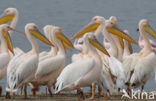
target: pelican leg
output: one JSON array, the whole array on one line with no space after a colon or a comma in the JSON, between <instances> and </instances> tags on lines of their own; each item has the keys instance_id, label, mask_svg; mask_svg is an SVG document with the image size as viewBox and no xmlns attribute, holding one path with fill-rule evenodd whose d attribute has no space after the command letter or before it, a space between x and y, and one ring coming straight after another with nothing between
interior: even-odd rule
<instances>
[{"instance_id":1,"label":"pelican leg","mask_svg":"<svg viewBox=\"0 0 156 101\"><path fill-rule=\"evenodd\" d=\"M120 92L121 88L118 88L118 94Z\"/></svg>"},{"instance_id":2,"label":"pelican leg","mask_svg":"<svg viewBox=\"0 0 156 101\"><path fill-rule=\"evenodd\" d=\"M104 98L105 100L109 98L108 97L107 93L102 94L104 95Z\"/></svg>"},{"instance_id":3,"label":"pelican leg","mask_svg":"<svg viewBox=\"0 0 156 101\"><path fill-rule=\"evenodd\" d=\"M131 88L129 86L126 90L127 93L130 97L132 93L131 91Z\"/></svg>"},{"instance_id":4,"label":"pelican leg","mask_svg":"<svg viewBox=\"0 0 156 101\"><path fill-rule=\"evenodd\" d=\"M92 95L92 86L90 86L90 90L89 94Z\"/></svg>"},{"instance_id":5,"label":"pelican leg","mask_svg":"<svg viewBox=\"0 0 156 101\"><path fill-rule=\"evenodd\" d=\"M48 91L51 97L52 97L51 85L50 87L48 84Z\"/></svg>"},{"instance_id":6,"label":"pelican leg","mask_svg":"<svg viewBox=\"0 0 156 101\"><path fill-rule=\"evenodd\" d=\"M95 90L96 84L94 83L92 83L92 95L90 99L92 100L95 99Z\"/></svg>"},{"instance_id":7,"label":"pelican leg","mask_svg":"<svg viewBox=\"0 0 156 101\"><path fill-rule=\"evenodd\" d=\"M33 88L31 90L33 94L33 96L39 96L35 93L39 90L38 85L34 84L33 84Z\"/></svg>"},{"instance_id":8,"label":"pelican leg","mask_svg":"<svg viewBox=\"0 0 156 101\"><path fill-rule=\"evenodd\" d=\"M27 96L27 84L25 84L24 87L24 97L26 100Z\"/></svg>"},{"instance_id":9,"label":"pelican leg","mask_svg":"<svg viewBox=\"0 0 156 101\"><path fill-rule=\"evenodd\" d=\"M22 95L23 91L23 85L20 89L19 95Z\"/></svg>"},{"instance_id":10,"label":"pelican leg","mask_svg":"<svg viewBox=\"0 0 156 101\"><path fill-rule=\"evenodd\" d=\"M145 79L142 84L141 89L141 93L142 93L144 89L144 85L145 85L147 80Z\"/></svg>"},{"instance_id":11,"label":"pelican leg","mask_svg":"<svg viewBox=\"0 0 156 101\"><path fill-rule=\"evenodd\" d=\"M46 97L47 95L47 87L45 87L46 93Z\"/></svg>"},{"instance_id":12,"label":"pelican leg","mask_svg":"<svg viewBox=\"0 0 156 101\"><path fill-rule=\"evenodd\" d=\"M77 90L78 100L79 101L81 101L85 99L83 92L80 87L79 87L75 85L74 84L74 88Z\"/></svg>"},{"instance_id":13,"label":"pelican leg","mask_svg":"<svg viewBox=\"0 0 156 101\"><path fill-rule=\"evenodd\" d=\"M99 85L98 87L98 91L99 97L103 96L103 92L101 87Z\"/></svg>"},{"instance_id":14,"label":"pelican leg","mask_svg":"<svg viewBox=\"0 0 156 101\"><path fill-rule=\"evenodd\" d=\"M2 86L0 84L0 97L2 94Z\"/></svg>"},{"instance_id":15,"label":"pelican leg","mask_svg":"<svg viewBox=\"0 0 156 101\"><path fill-rule=\"evenodd\" d=\"M31 90L33 94L33 96L36 96L36 87L32 88Z\"/></svg>"},{"instance_id":16,"label":"pelican leg","mask_svg":"<svg viewBox=\"0 0 156 101\"><path fill-rule=\"evenodd\" d=\"M7 99L11 99L10 93L8 92L6 92L6 94L5 98Z\"/></svg>"}]
</instances>

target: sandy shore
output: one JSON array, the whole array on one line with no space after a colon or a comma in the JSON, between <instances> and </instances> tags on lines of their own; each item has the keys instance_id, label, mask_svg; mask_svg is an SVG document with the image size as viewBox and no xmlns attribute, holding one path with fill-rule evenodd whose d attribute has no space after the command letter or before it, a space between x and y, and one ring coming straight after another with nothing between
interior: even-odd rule
<instances>
[{"instance_id":1,"label":"sandy shore","mask_svg":"<svg viewBox=\"0 0 156 101\"><path fill-rule=\"evenodd\" d=\"M51 97L48 95L39 95L35 97L31 95L29 95L27 99L24 99L24 96L19 96L15 95L17 96L12 96L10 100L7 100L8 101L78 101L76 94L63 94L55 95L55 94ZM126 98L121 99L121 95L113 95L110 97L106 99L103 98L105 97L99 97L97 93L96 96L94 100L91 100L92 101L102 101L106 100L113 101L122 101L120 100L124 101L128 101L126 100L130 101L134 101L135 100L131 100ZM85 100L83 101L90 101L89 97L90 99L90 94L85 94ZM4 94L1 98L0 96L0 101L2 101L6 100L5 98ZM145 100L140 100L143 101L148 101L144 99ZM136 101L138 101L137 99ZM156 96L155 97L156 99Z\"/></svg>"}]
</instances>

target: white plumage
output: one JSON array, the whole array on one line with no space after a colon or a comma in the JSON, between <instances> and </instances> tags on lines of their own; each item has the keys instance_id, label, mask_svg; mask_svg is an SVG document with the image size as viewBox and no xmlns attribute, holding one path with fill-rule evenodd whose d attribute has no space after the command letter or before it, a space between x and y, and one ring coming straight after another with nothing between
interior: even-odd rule
<instances>
[{"instance_id":1,"label":"white plumage","mask_svg":"<svg viewBox=\"0 0 156 101\"><path fill-rule=\"evenodd\" d=\"M77 82L89 72L94 67L95 63L94 59L90 59L87 55L82 56L84 57L80 57L82 58L66 66L62 71L57 80L56 87L56 93L62 90L65 90L67 88L69 90L73 89L73 85L75 84L76 86L76 82Z\"/></svg>"}]
</instances>

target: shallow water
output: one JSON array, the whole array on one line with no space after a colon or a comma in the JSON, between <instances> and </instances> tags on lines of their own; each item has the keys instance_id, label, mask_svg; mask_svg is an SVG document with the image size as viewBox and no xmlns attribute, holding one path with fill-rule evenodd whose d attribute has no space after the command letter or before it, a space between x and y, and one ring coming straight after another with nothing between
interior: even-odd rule
<instances>
[{"instance_id":1,"label":"shallow water","mask_svg":"<svg viewBox=\"0 0 156 101\"><path fill-rule=\"evenodd\" d=\"M50 24L56 25L61 27L65 35L69 38L81 28L89 22L93 16L98 15L104 16L106 19L113 15L117 17L119 21L119 24L122 29L127 29L135 40L138 40L139 33L136 32L137 27L140 19L145 18L149 19L151 25L156 31L156 12L155 14L156 8L156 0L1 0L0 3L0 13L2 13L4 9L8 8L9 7L14 7L18 9L19 13L19 18L18 23L16 29L18 29L22 31L24 31L24 27L26 23L28 23L32 22L37 24L41 30L45 25ZM13 33L12 37L14 47L18 47L22 49L26 52L26 51L30 50L31 46L30 45L25 37L25 36L19 34ZM156 85L154 81L154 72L153 74L148 82L145 87L145 90L151 91L156 90ZM38 44L41 52L49 49L49 47L42 43L38 41ZM70 63L70 59L71 55L75 52L75 50L72 52L68 52L67 58L67 64ZM140 50L140 48L136 46L133 46L136 52ZM5 84L5 79L3 79L0 83L2 83L4 88Z\"/></svg>"}]
</instances>

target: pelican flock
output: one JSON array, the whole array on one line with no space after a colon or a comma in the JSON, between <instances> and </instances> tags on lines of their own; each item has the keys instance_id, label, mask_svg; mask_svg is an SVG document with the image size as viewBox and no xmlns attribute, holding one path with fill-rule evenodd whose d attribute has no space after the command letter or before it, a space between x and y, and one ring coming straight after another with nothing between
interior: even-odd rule
<instances>
[{"instance_id":1,"label":"pelican flock","mask_svg":"<svg viewBox=\"0 0 156 101\"><path fill-rule=\"evenodd\" d=\"M58 95L63 92L76 90L78 99L85 99L86 97L83 88L87 87L91 87L91 95L90 99L95 99L95 90L97 85L99 96L103 96L105 99L110 97L114 94L120 94L124 89L130 96L131 90L140 87L142 92L146 83L150 77L152 71L155 71L155 81L156 79L156 43L148 38L147 33L155 39L156 39L156 32L151 28L150 23L147 19L140 19L138 26L138 30L137 30L140 34L138 42L137 42L131 37L129 31L121 29L118 23L117 17L111 15L108 20L101 16L95 16L92 18L90 23L85 26L79 31L69 39L67 35L65 35L60 27L53 25L46 25L43 29L44 34L42 34L37 25L33 23L27 23L25 26L25 32L20 31L15 29L18 19L18 10L15 8L7 8L0 17L0 38L1 42L0 53L0 81L6 76L6 88L0 87L0 97L2 94L2 90L6 90L5 99L9 99L17 93L21 89L22 93L24 87L24 98L28 98L27 93L27 89L30 85L33 96L39 96L39 94L36 94L40 87L43 86L47 87L49 93L52 98L53 96L53 90L51 90L51 86L54 88L54 92ZM30 51L26 52L19 48L14 48L11 40L11 36L13 32L25 35L32 47ZM36 38L51 47L49 51L40 52L35 38ZM72 49L78 50L78 53L72 54L71 61L69 64L66 64L67 56L67 50L72 51ZM137 46L139 45L141 49L139 52L133 52L132 45L133 44ZM99 39L100 33L103 37L103 44L100 43ZM71 40L75 40L74 44L72 44Z\"/></svg>"}]
</instances>

